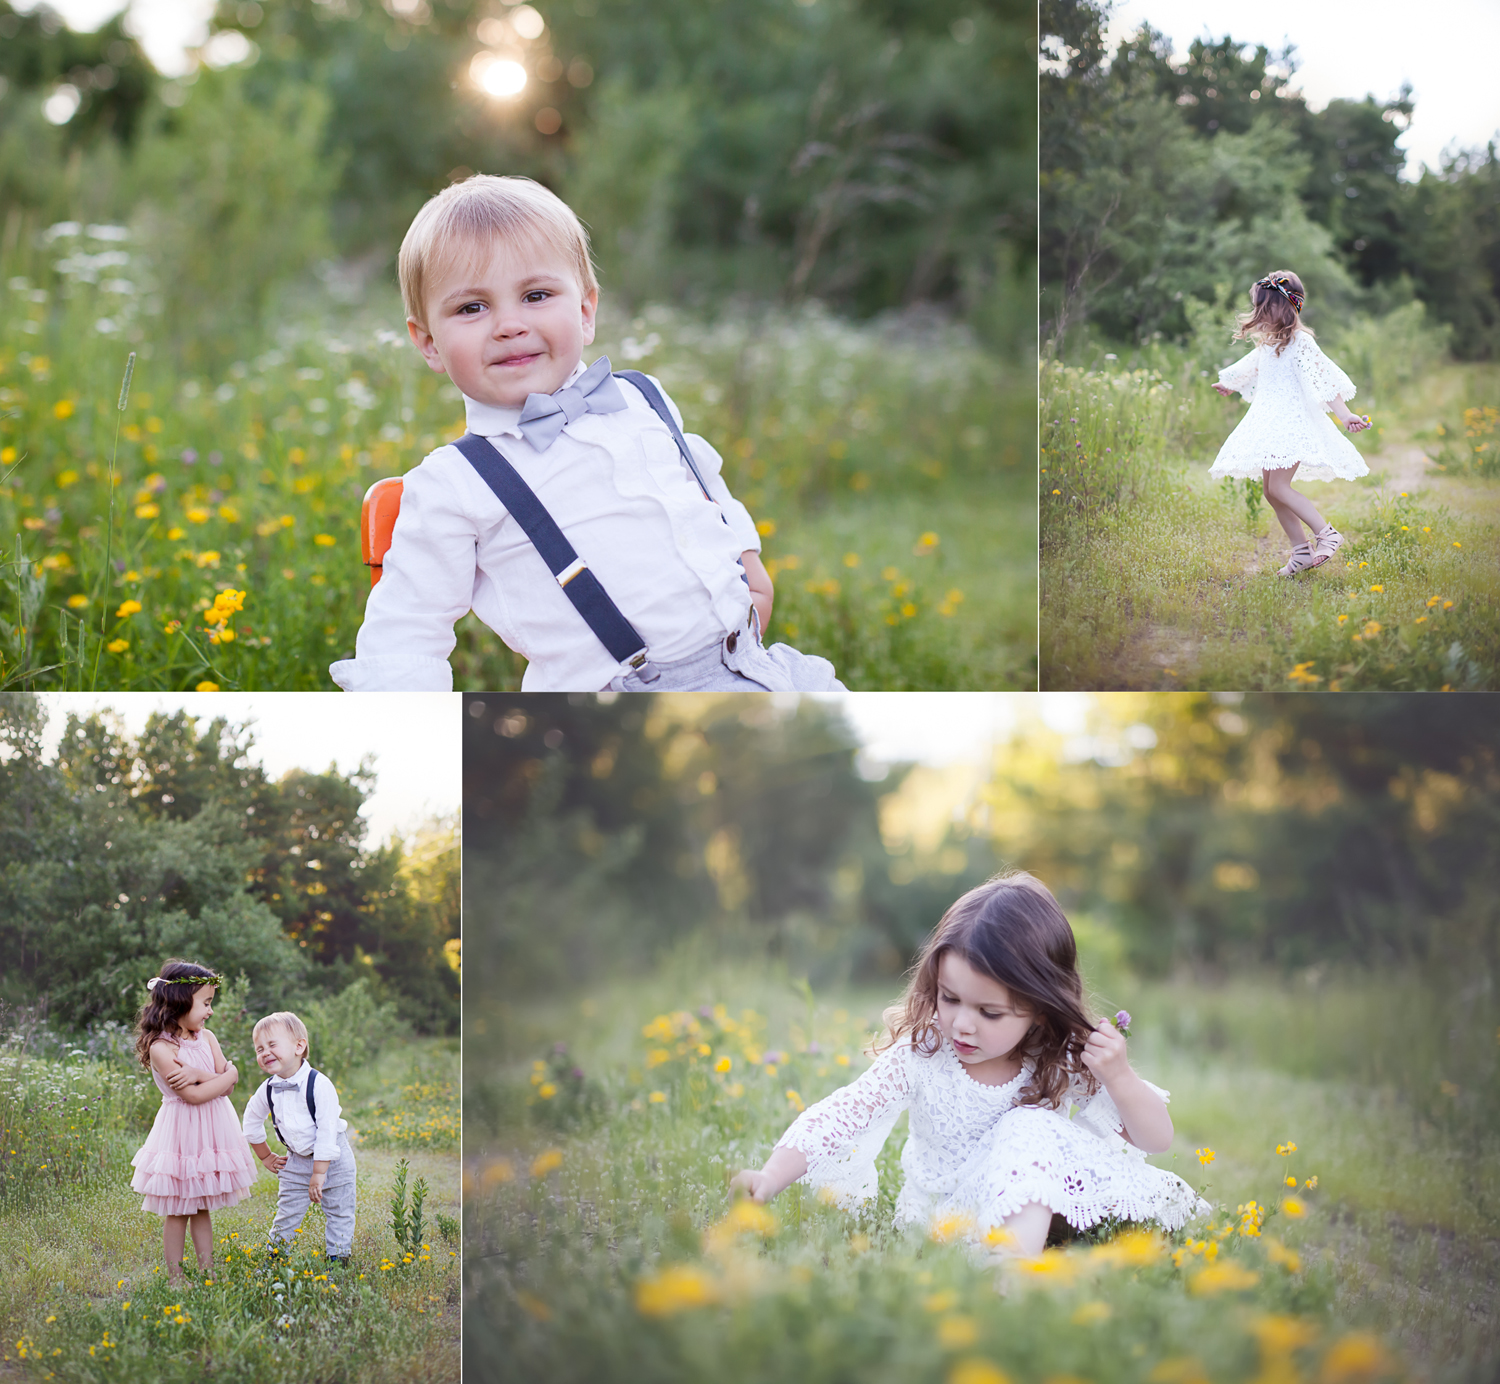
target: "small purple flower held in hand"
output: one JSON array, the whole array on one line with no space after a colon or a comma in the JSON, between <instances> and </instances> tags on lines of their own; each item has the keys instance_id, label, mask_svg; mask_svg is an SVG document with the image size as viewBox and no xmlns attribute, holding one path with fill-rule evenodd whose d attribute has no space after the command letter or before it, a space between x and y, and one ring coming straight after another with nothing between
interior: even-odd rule
<instances>
[{"instance_id":1,"label":"small purple flower held in hand","mask_svg":"<svg viewBox=\"0 0 1500 1384\"><path fill-rule=\"evenodd\" d=\"M1128 1011L1121 1010L1114 1016L1114 1023L1122 1036L1128 1038L1131 1022L1131 1016Z\"/></svg>"}]
</instances>

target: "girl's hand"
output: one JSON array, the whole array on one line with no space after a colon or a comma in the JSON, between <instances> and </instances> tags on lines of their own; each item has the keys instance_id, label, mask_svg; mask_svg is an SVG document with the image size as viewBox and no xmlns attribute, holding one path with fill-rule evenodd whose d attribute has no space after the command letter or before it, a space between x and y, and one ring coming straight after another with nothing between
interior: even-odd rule
<instances>
[{"instance_id":1,"label":"girl's hand","mask_svg":"<svg viewBox=\"0 0 1500 1384\"><path fill-rule=\"evenodd\" d=\"M1224 397L1229 397L1235 392L1218 382L1211 382L1211 387L1219 394Z\"/></svg>"},{"instance_id":2,"label":"girl's hand","mask_svg":"<svg viewBox=\"0 0 1500 1384\"><path fill-rule=\"evenodd\" d=\"M225 1072L232 1077L231 1084L231 1088L239 1081L239 1073L237 1067L226 1059L225 1064Z\"/></svg>"},{"instance_id":3,"label":"girl's hand","mask_svg":"<svg viewBox=\"0 0 1500 1384\"><path fill-rule=\"evenodd\" d=\"M1082 1056L1084 1064L1107 1085L1130 1072L1126 1040L1110 1020L1101 1019L1087 1041Z\"/></svg>"},{"instance_id":4,"label":"girl's hand","mask_svg":"<svg viewBox=\"0 0 1500 1384\"><path fill-rule=\"evenodd\" d=\"M1346 428L1350 433L1355 433L1372 428L1372 420L1370 416L1359 416L1351 415L1343 421Z\"/></svg>"},{"instance_id":5,"label":"girl's hand","mask_svg":"<svg viewBox=\"0 0 1500 1384\"><path fill-rule=\"evenodd\" d=\"M163 1078L167 1084L173 1091L180 1092L190 1086L199 1084L201 1077L193 1073L179 1063L170 1071L163 1074Z\"/></svg>"},{"instance_id":6,"label":"girl's hand","mask_svg":"<svg viewBox=\"0 0 1500 1384\"><path fill-rule=\"evenodd\" d=\"M763 1170L743 1170L730 1181L730 1192L741 1194L758 1203L764 1203L774 1197L778 1189Z\"/></svg>"},{"instance_id":7,"label":"girl's hand","mask_svg":"<svg viewBox=\"0 0 1500 1384\"><path fill-rule=\"evenodd\" d=\"M278 1174L286 1164L288 1158L284 1155L268 1154L261 1162L273 1175Z\"/></svg>"}]
</instances>

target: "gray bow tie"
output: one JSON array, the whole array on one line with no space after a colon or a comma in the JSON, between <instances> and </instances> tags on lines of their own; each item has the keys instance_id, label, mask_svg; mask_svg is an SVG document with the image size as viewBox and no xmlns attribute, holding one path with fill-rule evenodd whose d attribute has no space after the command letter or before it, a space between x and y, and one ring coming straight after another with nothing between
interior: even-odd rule
<instances>
[{"instance_id":1,"label":"gray bow tie","mask_svg":"<svg viewBox=\"0 0 1500 1384\"><path fill-rule=\"evenodd\" d=\"M561 433L566 425L589 412L608 413L627 409L627 403L612 377L609 359L601 356L574 383L551 394L530 393L519 417L519 427L526 438L537 451L545 451Z\"/></svg>"},{"instance_id":2,"label":"gray bow tie","mask_svg":"<svg viewBox=\"0 0 1500 1384\"><path fill-rule=\"evenodd\" d=\"M299 1083L295 1081L289 1081L279 1080L272 1082L270 1088L272 1092L285 1091L295 1091L300 1089Z\"/></svg>"}]
</instances>

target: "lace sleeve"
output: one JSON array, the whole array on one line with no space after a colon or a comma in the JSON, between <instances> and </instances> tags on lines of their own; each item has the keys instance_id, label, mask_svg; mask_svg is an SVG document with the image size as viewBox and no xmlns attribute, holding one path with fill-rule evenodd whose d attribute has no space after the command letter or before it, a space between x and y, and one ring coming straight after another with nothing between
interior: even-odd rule
<instances>
[{"instance_id":1,"label":"lace sleeve","mask_svg":"<svg viewBox=\"0 0 1500 1384\"><path fill-rule=\"evenodd\" d=\"M908 1107L911 1090L911 1048L906 1043L887 1050L856 1081L830 1094L801 1113L777 1144L798 1149L807 1158L808 1168L803 1181L849 1211L878 1194L878 1180L875 1159L901 1113Z\"/></svg>"},{"instance_id":2,"label":"lace sleeve","mask_svg":"<svg viewBox=\"0 0 1500 1384\"><path fill-rule=\"evenodd\" d=\"M1247 402L1253 399L1258 373L1258 348L1234 363L1221 369L1219 373L1219 383L1225 387L1240 392Z\"/></svg>"},{"instance_id":3,"label":"lace sleeve","mask_svg":"<svg viewBox=\"0 0 1500 1384\"><path fill-rule=\"evenodd\" d=\"M1090 1095L1079 1086L1075 1086L1074 1100L1079 1107L1073 1117L1075 1121L1100 1138L1122 1145L1124 1149L1144 1159L1146 1154L1131 1144L1125 1136L1124 1124L1116 1106L1107 1089L1101 1084L1097 1092ZM1154 1092L1167 1104L1170 1100L1169 1092L1147 1081L1145 1085Z\"/></svg>"},{"instance_id":4,"label":"lace sleeve","mask_svg":"<svg viewBox=\"0 0 1500 1384\"><path fill-rule=\"evenodd\" d=\"M1298 332L1294 365L1305 395L1319 410L1326 411L1336 397L1341 397L1347 402L1356 392L1356 387L1347 375L1323 353L1311 336L1304 332Z\"/></svg>"}]
</instances>

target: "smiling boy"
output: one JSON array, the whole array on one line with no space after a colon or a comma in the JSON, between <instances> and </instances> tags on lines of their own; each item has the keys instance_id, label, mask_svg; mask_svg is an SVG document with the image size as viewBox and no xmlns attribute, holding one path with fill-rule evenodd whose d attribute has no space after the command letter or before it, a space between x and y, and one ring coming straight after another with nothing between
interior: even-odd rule
<instances>
[{"instance_id":1,"label":"smiling boy","mask_svg":"<svg viewBox=\"0 0 1500 1384\"><path fill-rule=\"evenodd\" d=\"M322 1205L325 1218L325 1251L330 1259L346 1264L351 1251L356 1209L356 1166L337 1092L330 1080L305 1061L310 1039L305 1025L294 1012L277 1012L259 1019L251 1032L257 1063L268 1079L249 1097L241 1126L255 1156L279 1181L277 1212L268 1236L273 1244L289 1244L301 1225L310 1203ZM267 1116L288 1154L274 1155L264 1137Z\"/></svg>"},{"instance_id":2,"label":"smiling boy","mask_svg":"<svg viewBox=\"0 0 1500 1384\"><path fill-rule=\"evenodd\" d=\"M541 691L658 690L839 690L831 664L782 645L761 645L774 594L753 520L722 480L720 456L703 438L681 432L681 416L653 378L634 372L612 375L606 356L584 369L583 350L593 342L599 292L585 232L570 208L529 179L478 176L450 186L423 206L402 243L399 269L410 337L432 370L448 375L464 397L467 435L439 448L405 476L401 508L352 658L331 665L332 677L345 690L450 690L454 623L471 609L529 662L522 688Z\"/></svg>"}]
</instances>

